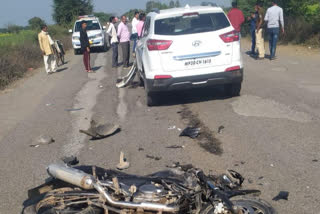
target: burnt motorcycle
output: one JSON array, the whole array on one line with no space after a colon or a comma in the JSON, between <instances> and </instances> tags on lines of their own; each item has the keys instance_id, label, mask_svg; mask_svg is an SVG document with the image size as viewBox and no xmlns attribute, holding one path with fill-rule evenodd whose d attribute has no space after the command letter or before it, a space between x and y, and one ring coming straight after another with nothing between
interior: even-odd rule
<instances>
[{"instance_id":1,"label":"burnt motorcycle","mask_svg":"<svg viewBox=\"0 0 320 214\"><path fill-rule=\"evenodd\" d=\"M66 165L51 164L47 169L48 173L51 177L42 185L36 188L29 190L29 199L24 202L23 214L51 214L55 213L64 214L78 213L83 214L100 214L117 213L124 214L139 213L162 214L166 213L195 214L275 214L276 212L268 203L260 199L254 198L261 192L257 190L242 190L241 188L244 178L237 172L230 170L225 174L218 176L206 175L202 170L195 168L191 165L181 165L177 163L172 166L167 170L158 172L147 176L130 175L117 171L105 169L93 166L81 166L73 168ZM251 199L248 195L254 195Z\"/></svg>"}]
</instances>

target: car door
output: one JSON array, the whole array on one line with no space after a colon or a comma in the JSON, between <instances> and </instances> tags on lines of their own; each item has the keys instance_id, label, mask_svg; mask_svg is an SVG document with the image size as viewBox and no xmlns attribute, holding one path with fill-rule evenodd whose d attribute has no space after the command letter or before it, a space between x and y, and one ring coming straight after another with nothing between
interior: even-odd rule
<instances>
[{"instance_id":1,"label":"car door","mask_svg":"<svg viewBox=\"0 0 320 214\"><path fill-rule=\"evenodd\" d=\"M136 49L136 56L137 64L139 71L143 71L143 60L142 62L144 50L146 46L146 44L150 29L151 18L149 17L147 17L145 23L143 27L142 34L141 38L138 41Z\"/></svg>"}]
</instances>

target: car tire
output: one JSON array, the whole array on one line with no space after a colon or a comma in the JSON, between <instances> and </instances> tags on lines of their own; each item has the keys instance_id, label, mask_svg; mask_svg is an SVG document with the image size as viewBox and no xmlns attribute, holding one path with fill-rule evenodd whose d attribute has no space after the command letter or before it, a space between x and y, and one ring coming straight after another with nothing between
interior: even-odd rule
<instances>
[{"instance_id":1,"label":"car tire","mask_svg":"<svg viewBox=\"0 0 320 214\"><path fill-rule=\"evenodd\" d=\"M242 85L242 83L231 83L233 84L229 84L225 85L225 91L227 95L228 96L233 97L240 96L241 89Z\"/></svg>"},{"instance_id":2,"label":"car tire","mask_svg":"<svg viewBox=\"0 0 320 214\"><path fill-rule=\"evenodd\" d=\"M146 94L146 98L147 106L152 107L152 106L156 106L160 103L158 103L158 99L155 95L154 93L147 92Z\"/></svg>"}]
</instances>

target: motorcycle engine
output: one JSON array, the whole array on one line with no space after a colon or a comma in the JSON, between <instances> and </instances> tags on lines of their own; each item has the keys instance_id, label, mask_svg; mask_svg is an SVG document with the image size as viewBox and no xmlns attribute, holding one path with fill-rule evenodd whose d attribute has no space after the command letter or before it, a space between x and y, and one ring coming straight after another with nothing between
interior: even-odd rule
<instances>
[{"instance_id":1,"label":"motorcycle engine","mask_svg":"<svg viewBox=\"0 0 320 214\"><path fill-rule=\"evenodd\" d=\"M150 184L147 184L140 186L133 199L134 202L148 202L161 203L165 204L168 203L169 197L168 193L164 188L164 187L160 185Z\"/></svg>"}]
</instances>

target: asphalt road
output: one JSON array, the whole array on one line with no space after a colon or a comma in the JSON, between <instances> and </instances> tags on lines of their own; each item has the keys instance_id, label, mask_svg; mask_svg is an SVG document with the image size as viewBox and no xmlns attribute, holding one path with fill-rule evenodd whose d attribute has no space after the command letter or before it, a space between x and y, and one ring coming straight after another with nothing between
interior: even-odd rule
<instances>
[{"instance_id":1,"label":"asphalt road","mask_svg":"<svg viewBox=\"0 0 320 214\"><path fill-rule=\"evenodd\" d=\"M256 61L245 54L248 44L244 42L242 46L245 65L245 80L243 84L242 96L234 98L225 98L221 87L185 92L165 94L161 97L162 106L149 108L145 105L145 96L143 88L134 86L118 90L115 86L117 78L125 73L121 68L111 69L111 52L92 54L92 63L96 74L85 74L80 56L67 55L68 63L61 68L61 72L47 76L43 69L38 69L31 75L0 93L0 214L20 213L23 201L27 198L27 190L40 184L47 178L46 168L50 163L61 162L62 156L77 155L81 164L92 164L107 168L114 168L118 162L120 151L124 152L131 166L126 172L131 173L146 174L163 169L174 162L190 163L211 173L222 173L227 169L238 170L246 179L244 188L256 188L262 191L262 198L270 202L279 213L320 214L320 149L319 145L320 133L320 91L319 54L310 53L293 48L280 47L278 59L274 61ZM121 125L122 131L114 136L98 141L91 141L78 130L88 128L91 119L104 123L116 123ZM179 136L180 130L195 121L200 122L203 133L201 140L193 140ZM55 139L55 143L34 148L30 146L40 134L50 135ZM271 201L281 191L290 191L289 201ZM184 149L167 149L173 145L182 145ZM161 157L159 161L148 159L146 155ZM220 134L216 133L220 125L225 127Z\"/></svg>"}]
</instances>

